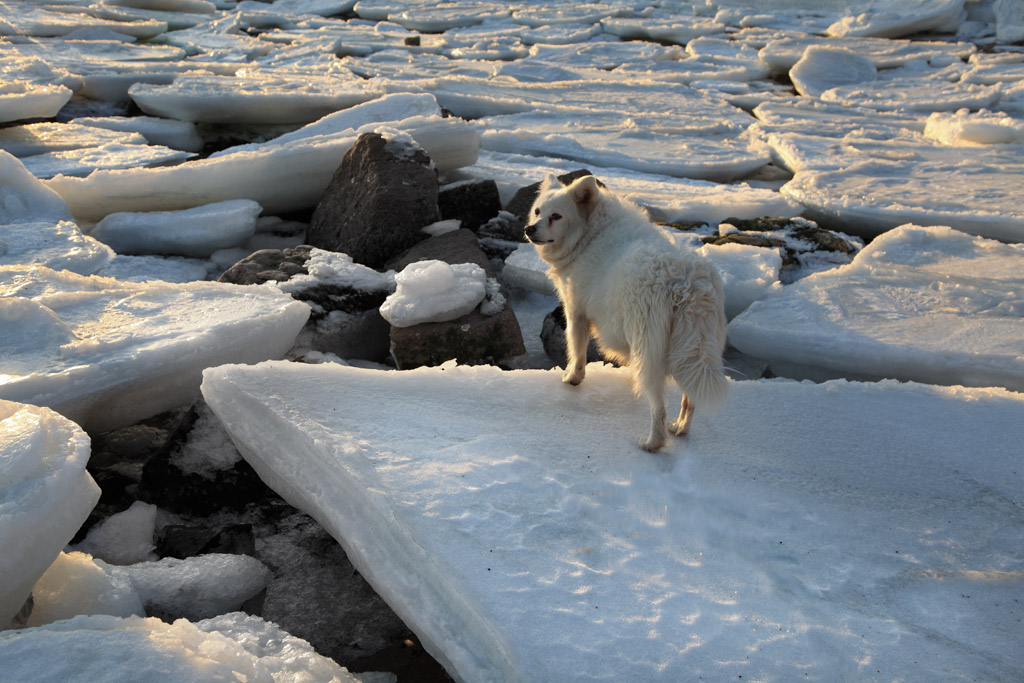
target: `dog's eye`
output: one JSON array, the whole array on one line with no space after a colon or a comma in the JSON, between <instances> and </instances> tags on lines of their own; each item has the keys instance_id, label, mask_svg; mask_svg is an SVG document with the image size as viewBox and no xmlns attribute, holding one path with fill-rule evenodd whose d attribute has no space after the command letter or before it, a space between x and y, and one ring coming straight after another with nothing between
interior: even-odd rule
<instances>
[{"instance_id":1,"label":"dog's eye","mask_svg":"<svg viewBox=\"0 0 1024 683\"><path fill-rule=\"evenodd\" d=\"M535 208L534 210L534 214L538 216L540 215L540 210L539 208Z\"/></svg>"},{"instance_id":2,"label":"dog's eye","mask_svg":"<svg viewBox=\"0 0 1024 683\"><path fill-rule=\"evenodd\" d=\"M549 217L553 220L559 220L563 217L558 213L554 213Z\"/></svg>"}]
</instances>

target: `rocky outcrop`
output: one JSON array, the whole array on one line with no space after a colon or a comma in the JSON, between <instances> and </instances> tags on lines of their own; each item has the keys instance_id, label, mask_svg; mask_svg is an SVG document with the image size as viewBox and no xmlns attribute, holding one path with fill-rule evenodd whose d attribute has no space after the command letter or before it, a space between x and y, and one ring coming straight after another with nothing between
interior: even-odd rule
<instances>
[{"instance_id":1,"label":"rocky outcrop","mask_svg":"<svg viewBox=\"0 0 1024 683\"><path fill-rule=\"evenodd\" d=\"M295 298L310 304L312 312L296 343L300 349L332 354L345 359L359 359L381 362L388 356L388 327L378 310L389 292L380 289L370 290L353 287L331 281L325 281L292 292ZM309 274L306 265L313 249L309 244L281 250L260 250L226 270L219 280L239 284L260 284L270 281L287 282L295 276Z\"/></svg>"},{"instance_id":2,"label":"rocky outcrop","mask_svg":"<svg viewBox=\"0 0 1024 683\"><path fill-rule=\"evenodd\" d=\"M497 215L502 209L498 187L493 179L459 181L440 187L438 199L441 220L461 220L461 227L475 232Z\"/></svg>"},{"instance_id":3,"label":"rocky outcrop","mask_svg":"<svg viewBox=\"0 0 1024 683\"><path fill-rule=\"evenodd\" d=\"M395 255L424 238L421 228L439 220L437 175L429 156L411 141L396 141L375 133L361 135L345 155L314 211L306 240L309 244L323 249L347 254L360 263L377 269Z\"/></svg>"}]
</instances>

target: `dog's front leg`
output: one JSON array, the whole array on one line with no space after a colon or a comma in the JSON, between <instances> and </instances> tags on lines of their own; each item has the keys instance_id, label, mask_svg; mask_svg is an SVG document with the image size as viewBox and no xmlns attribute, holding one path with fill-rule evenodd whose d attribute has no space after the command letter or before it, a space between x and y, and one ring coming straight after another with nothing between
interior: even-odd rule
<instances>
[{"instance_id":1,"label":"dog's front leg","mask_svg":"<svg viewBox=\"0 0 1024 683\"><path fill-rule=\"evenodd\" d=\"M573 385L578 385L584 379L587 354L587 347L590 335L590 322L579 308L567 302L564 304L566 316L567 365L562 378L563 382Z\"/></svg>"}]
</instances>

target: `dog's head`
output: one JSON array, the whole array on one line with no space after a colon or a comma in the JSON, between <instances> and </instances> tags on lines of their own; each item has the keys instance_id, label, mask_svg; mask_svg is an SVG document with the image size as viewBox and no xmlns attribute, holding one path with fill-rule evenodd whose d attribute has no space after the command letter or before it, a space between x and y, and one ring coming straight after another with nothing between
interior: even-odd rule
<instances>
[{"instance_id":1,"label":"dog's head","mask_svg":"<svg viewBox=\"0 0 1024 683\"><path fill-rule=\"evenodd\" d=\"M600 198L600 182L592 175L583 176L567 186L563 186L554 174L549 174L542 183L537 197L530 211L529 222L525 230L526 239L539 247L550 247L557 248L577 236L586 226Z\"/></svg>"}]
</instances>

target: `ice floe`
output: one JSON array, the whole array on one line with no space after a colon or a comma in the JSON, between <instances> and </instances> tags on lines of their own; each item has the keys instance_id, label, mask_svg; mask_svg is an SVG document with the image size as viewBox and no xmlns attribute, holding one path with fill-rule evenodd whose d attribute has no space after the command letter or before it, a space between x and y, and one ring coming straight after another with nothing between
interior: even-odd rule
<instances>
[{"instance_id":1,"label":"ice floe","mask_svg":"<svg viewBox=\"0 0 1024 683\"><path fill-rule=\"evenodd\" d=\"M379 97L382 91L353 76L346 78L336 75L323 78L312 74L291 76L257 72L250 75L229 77L178 76L171 85L135 84L127 92L141 109L151 115L194 122L246 124L308 123L336 111Z\"/></svg>"},{"instance_id":2,"label":"ice floe","mask_svg":"<svg viewBox=\"0 0 1024 683\"><path fill-rule=\"evenodd\" d=\"M39 85L27 82L14 81L0 84L0 122L6 122L39 117L51 117L57 114L72 96L72 91L61 85Z\"/></svg>"},{"instance_id":3,"label":"ice floe","mask_svg":"<svg viewBox=\"0 0 1024 683\"><path fill-rule=\"evenodd\" d=\"M208 257L218 250L242 245L256 233L256 221L262 209L258 203L245 199L237 199L176 211L137 213L113 213L106 216L90 230L90 236L99 240L121 254L166 254L202 258Z\"/></svg>"},{"instance_id":4,"label":"ice floe","mask_svg":"<svg viewBox=\"0 0 1024 683\"><path fill-rule=\"evenodd\" d=\"M112 249L92 237L85 235L73 221L28 221L5 224L0 235L0 266L37 265L56 270L67 270L84 275L92 274L109 264L115 255Z\"/></svg>"},{"instance_id":5,"label":"ice floe","mask_svg":"<svg viewBox=\"0 0 1024 683\"><path fill-rule=\"evenodd\" d=\"M291 346L309 314L309 307L272 288L205 282L178 284L156 282L136 283L29 266L1 266L0 271L0 308L3 312L5 335L0 340L4 373L0 388L0 398L49 406L93 432L124 426L195 399L203 367L240 359L253 362L282 356Z\"/></svg>"},{"instance_id":6,"label":"ice floe","mask_svg":"<svg viewBox=\"0 0 1024 683\"><path fill-rule=\"evenodd\" d=\"M965 17L964 0L875 0L864 5L852 7L849 15L837 21L828 28L828 35L840 37L847 36L866 36L892 38L930 31L954 32Z\"/></svg>"},{"instance_id":7,"label":"ice floe","mask_svg":"<svg viewBox=\"0 0 1024 683\"><path fill-rule=\"evenodd\" d=\"M857 255L851 265L810 277L771 293L729 324L729 341L742 351L768 360L775 373L789 377L820 379L843 376L874 380L884 378L974 386L1001 386L1024 392L1024 372L1020 341L1024 334L1024 282L1020 270L1024 249L940 227L903 226L875 239Z\"/></svg>"},{"instance_id":8,"label":"ice floe","mask_svg":"<svg viewBox=\"0 0 1024 683\"><path fill-rule=\"evenodd\" d=\"M1024 401L1002 389L955 389L895 384L743 382L733 384L729 403L720 416L698 415L691 435L656 457L637 456L631 435L644 424L644 407L631 398L627 373L593 364L578 389L560 383L560 372L451 367L387 373L330 365L267 364L213 368L204 376L203 393L245 456L267 482L292 503L312 513L345 547L353 562L457 680L577 680L628 679L860 677L865 664L889 677L1018 675L1018 624L1013 599L1020 586L1020 558L1005 554L1016 535L1013 510L992 499L1020 496L1018 444L1024 436ZM495 414L513 414L521 429L494 429Z\"/></svg>"},{"instance_id":9,"label":"ice floe","mask_svg":"<svg viewBox=\"0 0 1024 683\"><path fill-rule=\"evenodd\" d=\"M0 625L5 627L21 609L36 582L80 527L99 498L100 490L85 469L90 453L90 438L74 423L50 409L0 399L0 537L4 550L0 557L0 565L4 578L0 592ZM8 309L0 312L6 335L29 332L13 328ZM10 379L6 362L0 368L0 382Z\"/></svg>"},{"instance_id":10,"label":"ice floe","mask_svg":"<svg viewBox=\"0 0 1024 683\"><path fill-rule=\"evenodd\" d=\"M404 121L369 124L356 131L346 130L339 133L302 137L285 144L269 143L171 167L138 168L95 172L84 178L58 176L46 181L47 186L59 193L79 220L97 221L112 212L133 212L183 209L233 199L249 199L258 202L269 215L314 207L345 153L361 132L369 132L388 123L409 133L427 152L440 171L473 164L479 149L479 133L468 121L437 116L417 117ZM149 192L154 185L162 188L160 193Z\"/></svg>"}]
</instances>

